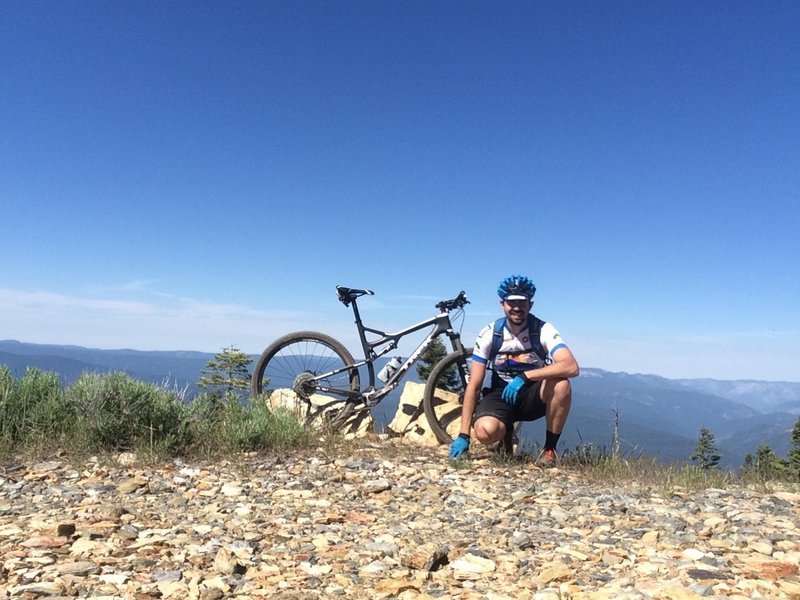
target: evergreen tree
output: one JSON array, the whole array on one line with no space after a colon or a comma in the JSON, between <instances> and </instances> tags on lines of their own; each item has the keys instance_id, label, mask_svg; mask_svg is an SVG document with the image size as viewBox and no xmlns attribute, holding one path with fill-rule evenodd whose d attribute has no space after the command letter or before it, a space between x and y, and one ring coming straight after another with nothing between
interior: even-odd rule
<instances>
[{"instance_id":1,"label":"evergreen tree","mask_svg":"<svg viewBox=\"0 0 800 600\"><path fill-rule=\"evenodd\" d=\"M791 436L791 448L788 453L788 466L795 479L800 479L800 419L799 417L793 428Z\"/></svg>"},{"instance_id":2,"label":"evergreen tree","mask_svg":"<svg viewBox=\"0 0 800 600\"><path fill-rule=\"evenodd\" d=\"M743 466L743 471L756 475L759 479L766 480L771 480L779 478L787 475L788 464L780 459L774 452L769 445L761 443L757 448L755 455L748 454L745 458Z\"/></svg>"},{"instance_id":3,"label":"evergreen tree","mask_svg":"<svg viewBox=\"0 0 800 600\"><path fill-rule=\"evenodd\" d=\"M704 470L709 470L713 468L717 468L721 457L715 443L715 438L712 432L708 428L702 427L699 432L699 435L691 460L697 464Z\"/></svg>"},{"instance_id":4,"label":"evergreen tree","mask_svg":"<svg viewBox=\"0 0 800 600\"><path fill-rule=\"evenodd\" d=\"M422 382L427 381L434 366L440 360L447 354L446 348L440 339L436 338L428 348L421 354L419 359L416 364L416 370L419 378Z\"/></svg>"},{"instance_id":5,"label":"evergreen tree","mask_svg":"<svg viewBox=\"0 0 800 600\"><path fill-rule=\"evenodd\" d=\"M744 458L743 463L741 470L744 471L753 471L755 464L755 459L752 453L747 453Z\"/></svg>"},{"instance_id":6,"label":"evergreen tree","mask_svg":"<svg viewBox=\"0 0 800 600\"><path fill-rule=\"evenodd\" d=\"M211 393L221 396L237 395L238 391L249 389L250 381L249 365L252 361L248 355L233 346L225 348L206 364L206 368L201 371L202 375L198 382L199 387Z\"/></svg>"},{"instance_id":7,"label":"evergreen tree","mask_svg":"<svg viewBox=\"0 0 800 600\"><path fill-rule=\"evenodd\" d=\"M428 380L432 370L439 361L446 356L447 352L446 348L442 341L437 338L433 342L421 355L416 365L416 370L420 380L424 382ZM445 389L454 390L459 387L459 380L456 368L453 367L445 373L440 381L444 384Z\"/></svg>"},{"instance_id":8,"label":"evergreen tree","mask_svg":"<svg viewBox=\"0 0 800 600\"><path fill-rule=\"evenodd\" d=\"M769 476L778 460L777 456L768 444L761 444L757 447L755 457L755 467L759 473Z\"/></svg>"}]
</instances>

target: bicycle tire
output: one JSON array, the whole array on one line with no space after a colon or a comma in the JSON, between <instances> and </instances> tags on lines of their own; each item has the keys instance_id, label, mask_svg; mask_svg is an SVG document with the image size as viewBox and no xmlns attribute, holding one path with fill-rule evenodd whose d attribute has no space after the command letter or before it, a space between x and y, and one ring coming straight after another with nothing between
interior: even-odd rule
<instances>
[{"instance_id":1,"label":"bicycle tire","mask_svg":"<svg viewBox=\"0 0 800 600\"><path fill-rule=\"evenodd\" d=\"M313 409L310 397L314 392L313 382L303 386L302 374L317 374L353 365L355 361L346 347L337 340L325 334L311 331L302 331L288 334L278 339L264 350L257 362L251 378L251 393L254 399L263 393L269 394L278 389L291 389L306 406L306 417L304 422L308 425L328 408L329 404L318 410ZM323 381L327 386L354 391L360 391L360 379L358 369L353 367ZM343 397L336 397L330 404L341 403L341 408L334 411L328 411L330 418L328 424L334 431L341 428L354 410L354 403Z\"/></svg>"},{"instance_id":2,"label":"bicycle tire","mask_svg":"<svg viewBox=\"0 0 800 600\"><path fill-rule=\"evenodd\" d=\"M434 366L427 381L423 396L423 409L430 428L440 443L445 444L452 442L454 436L448 433L448 428L455 430L453 423L460 422L465 389L469 379L470 358L472 354L472 348L467 348L462 352L452 352L443 358ZM457 400L458 409L455 409L456 404L453 400ZM452 405L449 410L443 408Z\"/></svg>"}]
</instances>

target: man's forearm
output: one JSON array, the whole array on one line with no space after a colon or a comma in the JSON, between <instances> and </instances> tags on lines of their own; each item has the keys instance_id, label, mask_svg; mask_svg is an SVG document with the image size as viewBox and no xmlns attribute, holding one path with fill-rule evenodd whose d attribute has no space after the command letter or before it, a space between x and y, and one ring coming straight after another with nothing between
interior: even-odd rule
<instances>
[{"instance_id":1,"label":"man's forearm","mask_svg":"<svg viewBox=\"0 0 800 600\"><path fill-rule=\"evenodd\" d=\"M472 420L477 402L477 393L469 387L467 387L462 408L460 431L460 433L470 435L471 432Z\"/></svg>"},{"instance_id":2,"label":"man's forearm","mask_svg":"<svg viewBox=\"0 0 800 600\"><path fill-rule=\"evenodd\" d=\"M529 380L534 381L547 379L570 378L575 377L579 375L579 368L577 363L570 355L567 359L554 362L552 364L524 372L525 377Z\"/></svg>"}]
</instances>

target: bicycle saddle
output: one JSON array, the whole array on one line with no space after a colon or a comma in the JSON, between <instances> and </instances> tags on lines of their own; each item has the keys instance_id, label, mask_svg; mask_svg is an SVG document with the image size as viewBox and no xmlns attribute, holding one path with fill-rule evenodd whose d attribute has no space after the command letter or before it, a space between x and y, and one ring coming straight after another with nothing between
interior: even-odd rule
<instances>
[{"instance_id":1,"label":"bicycle saddle","mask_svg":"<svg viewBox=\"0 0 800 600\"><path fill-rule=\"evenodd\" d=\"M358 297L365 295L374 295L374 292L370 290L350 288L342 286L336 286L339 300L346 305Z\"/></svg>"}]
</instances>

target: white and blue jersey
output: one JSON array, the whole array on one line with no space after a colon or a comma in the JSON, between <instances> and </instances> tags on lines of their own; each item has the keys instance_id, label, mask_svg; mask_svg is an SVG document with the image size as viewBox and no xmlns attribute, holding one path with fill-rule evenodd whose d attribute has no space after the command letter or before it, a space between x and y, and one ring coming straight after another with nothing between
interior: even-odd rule
<instances>
[{"instance_id":1,"label":"white and blue jersey","mask_svg":"<svg viewBox=\"0 0 800 600\"><path fill-rule=\"evenodd\" d=\"M503 327L503 340L495 358L491 358L492 345L494 334L494 322L481 329L474 346L472 360L487 365L492 360L490 367L493 371L493 385L500 383L494 378L498 377L504 382L508 382L521 372L540 368L546 364L533 349L529 337L529 332L526 325L518 335L513 334L507 327ZM550 323L545 322L541 328L539 339L542 348L552 357L558 349L567 347L556 328Z\"/></svg>"}]
</instances>

